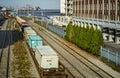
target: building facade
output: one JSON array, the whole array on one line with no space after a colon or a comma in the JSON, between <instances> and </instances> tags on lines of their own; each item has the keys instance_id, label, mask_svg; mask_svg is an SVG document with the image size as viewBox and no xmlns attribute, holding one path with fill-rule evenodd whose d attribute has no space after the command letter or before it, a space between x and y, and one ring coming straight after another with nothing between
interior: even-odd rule
<instances>
[{"instance_id":1,"label":"building facade","mask_svg":"<svg viewBox=\"0 0 120 78\"><path fill-rule=\"evenodd\" d=\"M71 16L73 12L73 0L65 0L67 1L65 5L67 4L67 7L66 5L67 9L65 9L66 11L65 10L66 14Z\"/></svg>"},{"instance_id":2,"label":"building facade","mask_svg":"<svg viewBox=\"0 0 120 78\"><path fill-rule=\"evenodd\" d=\"M73 0L60 0L60 13L67 15L70 15L71 16L73 12L72 9L73 9L72 4L73 6Z\"/></svg>"},{"instance_id":3,"label":"building facade","mask_svg":"<svg viewBox=\"0 0 120 78\"><path fill-rule=\"evenodd\" d=\"M73 16L86 18L90 18L101 19L107 20L120 21L120 0L73 0Z\"/></svg>"},{"instance_id":4,"label":"building facade","mask_svg":"<svg viewBox=\"0 0 120 78\"><path fill-rule=\"evenodd\" d=\"M60 0L60 13L65 14L65 0Z\"/></svg>"},{"instance_id":5,"label":"building facade","mask_svg":"<svg viewBox=\"0 0 120 78\"><path fill-rule=\"evenodd\" d=\"M120 44L120 0L73 0L73 21L72 21L74 25L82 26L83 28L83 26L86 27L86 26L93 27L96 29L98 29L102 30L103 36L104 39L110 41L111 43L111 41L116 43L119 44Z\"/></svg>"}]
</instances>

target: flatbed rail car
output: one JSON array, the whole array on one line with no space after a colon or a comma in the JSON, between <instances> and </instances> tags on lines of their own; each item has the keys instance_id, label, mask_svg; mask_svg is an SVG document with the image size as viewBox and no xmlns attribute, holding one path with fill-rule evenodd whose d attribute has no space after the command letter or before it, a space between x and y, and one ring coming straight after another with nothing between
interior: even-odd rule
<instances>
[{"instance_id":1,"label":"flatbed rail car","mask_svg":"<svg viewBox=\"0 0 120 78\"><path fill-rule=\"evenodd\" d=\"M37 66L38 65L40 70L38 70L42 73L40 73L42 78L66 78L65 69L62 65L59 64L59 59L57 53L49 46L37 46L36 49L35 53L35 57L37 62Z\"/></svg>"},{"instance_id":2,"label":"flatbed rail car","mask_svg":"<svg viewBox=\"0 0 120 78\"><path fill-rule=\"evenodd\" d=\"M29 27L27 21L26 21L18 16L16 16L16 19L18 23L19 24L21 29L22 29L22 32L24 32L24 28L25 28Z\"/></svg>"},{"instance_id":3,"label":"flatbed rail car","mask_svg":"<svg viewBox=\"0 0 120 78\"><path fill-rule=\"evenodd\" d=\"M24 35L24 39L27 43L28 41L29 36L33 35L37 35L37 33L33 30L25 30L23 34Z\"/></svg>"}]
</instances>

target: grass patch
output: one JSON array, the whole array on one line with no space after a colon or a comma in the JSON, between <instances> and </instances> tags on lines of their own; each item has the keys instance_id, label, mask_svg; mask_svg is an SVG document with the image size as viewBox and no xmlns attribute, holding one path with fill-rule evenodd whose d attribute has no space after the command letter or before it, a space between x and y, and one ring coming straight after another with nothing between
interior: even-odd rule
<instances>
[{"instance_id":1,"label":"grass patch","mask_svg":"<svg viewBox=\"0 0 120 78\"><path fill-rule=\"evenodd\" d=\"M16 27L12 34L13 34L13 38L14 46L12 50L13 54L13 58L14 60L12 62L12 77L14 78L36 78L34 77L33 76L31 72L31 66L32 66L28 56L26 48L22 40L23 40L22 32L19 31L19 27L17 25Z\"/></svg>"},{"instance_id":2,"label":"grass patch","mask_svg":"<svg viewBox=\"0 0 120 78\"><path fill-rule=\"evenodd\" d=\"M30 77L31 75L30 70L31 64L28 57L26 49L24 46L22 41L19 41L15 43L13 49L14 60L12 64L13 64L13 69L14 69L13 73L18 72L17 75L18 73L18 77L27 78L25 77ZM14 73L13 76L14 78Z\"/></svg>"}]
</instances>

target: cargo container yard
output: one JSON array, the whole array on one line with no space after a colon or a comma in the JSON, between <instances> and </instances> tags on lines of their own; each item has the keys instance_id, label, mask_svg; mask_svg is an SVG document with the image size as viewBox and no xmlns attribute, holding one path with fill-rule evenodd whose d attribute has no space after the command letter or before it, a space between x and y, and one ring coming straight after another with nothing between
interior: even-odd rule
<instances>
[{"instance_id":1,"label":"cargo container yard","mask_svg":"<svg viewBox=\"0 0 120 78\"><path fill-rule=\"evenodd\" d=\"M17 16L16 19L19 24L20 24L22 31L24 35L24 39L28 46L33 59L37 67L41 77L44 78L49 78L47 77L51 78L55 78L53 77L58 78L66 78L65 68L59 63L59 58L56 52L49 46L47 46L43 45L43 42L41 37L31 28L29 26L27 22L21 18Z\"/></svg>"}]
</instances>

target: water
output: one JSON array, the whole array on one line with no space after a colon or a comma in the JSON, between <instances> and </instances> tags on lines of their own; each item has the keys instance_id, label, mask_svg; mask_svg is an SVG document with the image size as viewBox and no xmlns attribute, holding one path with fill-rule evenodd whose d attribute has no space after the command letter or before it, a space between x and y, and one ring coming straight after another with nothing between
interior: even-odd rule
<instances>
[{"instance_id":1,"label":"water","mask_svg":"<svg viewBox=\"0 0 120 78\"><path fill-rule=\"evenodd\" d=\"M42 16L57 16L61 15L60 12L60 10L42 10L38 11L18 11L18 16L39 16L37 17Z\"/></svg>"},{"instance_id":2,"label":"water","mask_svg":"<svg viewBox=\"0 0 120 78\"><path fill-rule=\"evenodd\" d=\"M50 16L60 16L61 14L60 15L60 10L44 10L40 11L18 11L18 15L21 16L30 16L28 15L32 16L36 16L40 19L38 20L41 21L44 26L48 29L54 32L59 35L59 36L64 37L66 33L65 29L62 29L56 26L50 25L48 23L49 21L47 20L51 20L47 17Z\"/></svg>"}]
</instances>

